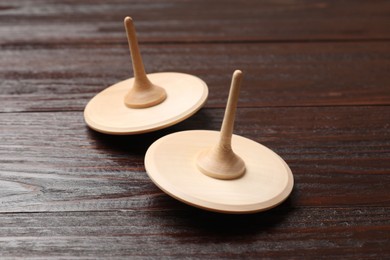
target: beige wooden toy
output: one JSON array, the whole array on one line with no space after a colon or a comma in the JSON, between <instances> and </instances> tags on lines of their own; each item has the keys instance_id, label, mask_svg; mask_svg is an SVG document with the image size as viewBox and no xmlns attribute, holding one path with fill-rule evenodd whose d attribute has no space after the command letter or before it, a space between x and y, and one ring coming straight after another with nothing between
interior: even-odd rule
<instances>
[{"instance_id":1,"label":"beige wooden toy","mask_svg":"<svg viewBox=\"0 0 390 260\"><path fill-rule=\"evenodd\" d=\"M220 133L216 131L196 130L179 132L168 135L159 139L150 146L145 157L145 165L148 175L157 186L171 196L187 204L207 210L225 213L252 213L267 210L280 204L289 196L293 187L293 175L287 164L276 153L264 146L252 140L233 134L233 127L242 74L241 71L234 71L228 102Z\"/></svg>"},{"instance_id":2,"label":"beige wooden toy","mask_svg":"<svg viewBox=\"0 0 390 260\"><path fill-rule=\"evenodd\" d=\"M120 135L145 133L167 127L182 121L197 112L204 104L208 95L208 88L204 81L192 75L174 72L167 72L146 74L139 49L134 26L131 17L126 17L124 21L131 55L134 73L134 77L120 82L109 87L102 91L89 101L84 111L84 117L88 126L95 130L103 133Z\"/></svg>"}]
</instances>

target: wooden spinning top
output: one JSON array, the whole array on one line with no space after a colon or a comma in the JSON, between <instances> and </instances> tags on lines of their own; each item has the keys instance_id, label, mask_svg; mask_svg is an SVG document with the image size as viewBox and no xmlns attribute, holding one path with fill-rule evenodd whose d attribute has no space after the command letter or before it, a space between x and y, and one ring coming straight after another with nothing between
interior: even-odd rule
<instances>
[{"instance_id":1,"label":"wooden spinning top","mask_svg":"<svg viewBox=\"0 0 390 260\"><path fill-rule=\"evenodd\" d=\"M135 30L132 19L127 16L124 20L133 66L134 77L120 82L109 87L102 91L89 101L84 111L84 117L88 126L99 132L119 135L144 133L164 128L180 122L189 117L199 110L204 104L208 95L208 88L204 81L192 75L174 72L164 72L160 73L146 74L139 49Z\"/></svg>"},{"instance_id":2,"label":"wooden spinning top","mask_svg":"<svg viewBox=\"0 0 390 260\"><path fill-rule=\"evenodd\" d=\"M280 204L289 196L293 187L293 175L287 164L276 153L264 146L252 140L233 134L233 130L235 114L242 75L241 71L234 71L228 102L222 126L220 132L216 131L197 130L178 132L162 137L150 146L145 157L145 167L149 176L158 187L171 196L187 204L207 210L225 213L252 213L267 210Z\"/></svg>"}]
</instances>

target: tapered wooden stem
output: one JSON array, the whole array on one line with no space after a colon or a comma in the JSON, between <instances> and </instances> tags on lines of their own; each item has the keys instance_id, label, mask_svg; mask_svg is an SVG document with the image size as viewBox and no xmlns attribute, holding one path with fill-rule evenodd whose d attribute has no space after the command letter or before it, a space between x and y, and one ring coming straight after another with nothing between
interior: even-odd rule
<instances>
[{"instance_id":1,"label":"tapered wooden stem","mask_svg":"<svg viewBox=\"0 0 390 260\"><path fill-rule=\"evenodd\" d=\"M197 165L200 171L208 176L220 179L235 179L242 176L245 172L245 163L240 157L233 152L231 145L231 141L233 132L235 116L242 76L242 71L236 70L233 75L229 96L221 129L219 142L213 147L201 153L197 159Z\"/></svg>"},{"instance_id":2,"label":"tapered wooden stem","mask_svg":"<svg viewBox=\"0 0 390 260\"><path fill-rule=\"evenodd\" d=\"M144 108L153 106L158 104L165 100L167 95L164 89L160 87L153 84L148 78L145 71L141 55L138 47L138 43L136 35L135 29L132 18L126 17L124 20L124 24L126 29L129 47L131 55L134 74L134 82L132 87L125 97L124 101L127 106L131 108Z\"/></svg>"}]
</instances>

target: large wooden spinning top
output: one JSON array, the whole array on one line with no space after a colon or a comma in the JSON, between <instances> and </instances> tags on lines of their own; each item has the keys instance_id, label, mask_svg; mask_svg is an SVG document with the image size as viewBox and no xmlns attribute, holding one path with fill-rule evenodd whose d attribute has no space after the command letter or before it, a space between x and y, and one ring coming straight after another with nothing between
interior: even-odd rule
<instances>
[{"instance_id":1,"label":"large wooden spinning top","mask_svg":"<svg viewBox=\"0 0 390 260\"><path fill-rule=\"evenodd\" d=\"M287 164L276 153L264 146L252 140L233 134L233 128L242 74L241 71L234 71L228 102L222 126L220 132L216 131L197 130L178 132L162 137L150 146L145 157L145 165L148 175L157 186L171 196L187 204L207 210L225 213L252 213L267 210L280 204L289 196L293 187L293 175Z\"/></svg>"},{"instance_id":2,"label":"large wooden spinning top","mask_svg":"<svg viewBox=\"0 0 390 260\"><path fill-rule=\"evenodd\" d=\"M208 95L208 88L204 81L192 75L174 72L167 72L146 74L139 49L134 26L131 17L126 17L124 21L133 65L134 77L120 82L109 87L102 91L89 101L84 111L84 117L88 126L95 130L103 133L120 135L144 133L164 128L180 122L189 117L199 110L204 104Z\"/></svg>"}]
</instances>

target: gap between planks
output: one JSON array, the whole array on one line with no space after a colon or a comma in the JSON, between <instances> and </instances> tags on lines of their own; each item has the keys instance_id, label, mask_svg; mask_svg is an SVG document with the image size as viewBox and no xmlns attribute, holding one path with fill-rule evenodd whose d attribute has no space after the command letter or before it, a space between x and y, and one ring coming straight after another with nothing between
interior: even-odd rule
<instances>
[{"instance_id":1,"label":"gap between planks","mask_svg":"<svg viewBox=\"0 0 390 260\"><path fill-rule=\"evenodd\" d=\"M180 45L203 44L291 44L300 43L304 44L306 43L310 44L315 43L354 43L365 42L369 43L382 42L390 42L390 38L372 38L350 39L341 39L333 38L335 39L328 38L330 39L282 39L276 40L272 39L260 40L195 40L169 41L149 40L145 41L139 40L139 44L144 45ZM14 42L0 43L0 47L4 50L9 49L19 49L16 47L34 47L34 51L38 47L45 49L53 49L62 47L77 46L81 47L84 46L92 47L111 46L127 46L126 41L112 41L93 40L89 41L69 41L65 42L61 41L49 43L37 42L22 43Z\"/></svg>"}]
</instances>

